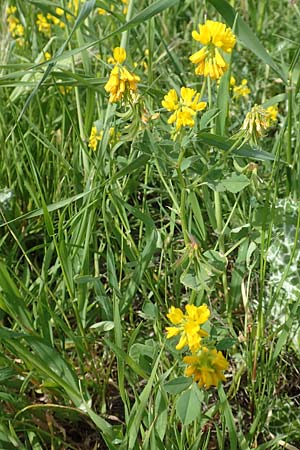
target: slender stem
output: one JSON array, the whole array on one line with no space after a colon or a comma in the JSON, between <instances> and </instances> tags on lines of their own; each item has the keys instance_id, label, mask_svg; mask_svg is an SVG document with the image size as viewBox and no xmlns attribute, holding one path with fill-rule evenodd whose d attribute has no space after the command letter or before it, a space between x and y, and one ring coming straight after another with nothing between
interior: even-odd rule
<instances>
[{"instance_id":1,"label":"slender stem","mask_svg":"<svg viewBox=\"0 0 300 450\"><path fill-rule=\"evenodd\" d=\"M292 155L292 100L293 96L292 87L292 75L290 72L289 76L288 91L288 113L287 134L287 138L286 157L288 165L287 168L287 179L286 192L288 196L291 191L291 177Z\"/></svg>"},{"instance_id":2,"label":"slender stem","mask_svg":"<svg viewBox=\"0 0 300 450\"><path fill-rule=\"evenodd\" d=\"M215 215L217 226L217 230L219 237L219 249L223 256L225 253L225 249L223 229L222 209L220 192L215 191L214 194L215 211ZM222 278L224 294L225 301L228 312L228 317L230 317L229 304L228 286L227 281L227 276L225 272L222 276Z\"/></svg>"},{"instance_id":3,"label":"slender stem","mask_svg":"<svg viewBox=\"0 0 300 450\"><path fill-rule=\"evenodd\" d=\"M222 206L221 201L221 197L220 192L215 191L214 193L215 215L218 235L219 237L218 241L219 247L220 252L224 255L225 253L224 236L222 232L223 230ZM225 272L222 276L222 280L223 286L224 296L226 307L228 311L228 318L231 322L229 307L229 300L228 291L227 276ZM209 108L213 107L212 106L212 101L211 82L210 77L207 77L208 96ZM227 155L227 151L225 155L225 159ZM235 143L232 145L236 145Z\"/></svg>"},{"instance_id":4,"label":"slender stem","mask_svg":"<svg viewBox=\"0 0 300 450\"><path fill-rule=\"evenodd\" d=\"M184 156L185 152L185 148L181 148L176 169L177 171L179 181L181 190L180 201L180 214L182 230L185 244L186 247L189 243L189 237L187 224L186 217L186 186L184 178L182 173L181 166Z\"/></svg>"},{"instance_id":5,"label":"slender stem","mask_svg":"<svg viewBox=\"0 0 300 450\"><path fill-rule=\"evenodd\" d=\"M122 33L122 34L120 46L121 47L125 49L127 48L128 34L128 30L127 30ZM128 22L131 18L134 4L134 0L130 0L128 6L126 17L126 22Z\"/></svg>"}]
</instances>

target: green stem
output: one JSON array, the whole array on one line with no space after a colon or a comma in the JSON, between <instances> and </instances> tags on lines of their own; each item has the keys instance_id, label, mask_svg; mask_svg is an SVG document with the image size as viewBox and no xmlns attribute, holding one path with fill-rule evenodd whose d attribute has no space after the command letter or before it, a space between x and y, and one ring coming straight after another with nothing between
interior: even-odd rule
<instances>
[{"instance_id":1,"label":"green stem","mask_svg":"<svg viewBox=\"0 0 300 450\"><path fill-rule=\"evenodd\" d=\"M287 121L288 119L287 128L287 142L286 157L288 165L287 168L287 178L286 193L288 196L291 191L291 178L292 156L292 119L293 121L292 114L292 100L293 96L292 83L292 75L290 72L289 77L289 81L287 89L288 89L288 116Z\"/></svg>"},{"instance_id":2,"label":"green stem","mask_svg":"<svg viewBox=\"0 0 300 450\"><path fill-rule=\"evenodd\" d=\"M221 201L221 197L220 192L215 191L214 194L215 211L215 215L217 226L217 230L219 238L219 249L223 256L225 253L225 247L223 229L222 208ZM230 318L229 298L228 291L227 276L225 272L222 276L223 288L224 292L224 296L226 307L228 311L228 317Z\"/></svg>"},{"instance_id":3,"label":"green stem","mask_svg":"<svg viewBox=\"0 0 300 450\"><path fill-rule=\"evenodd\" d=\"M187 224L186 217L186 186L184 178L181 169L182 160L183 160L185 152L185 149L181 148L176 169L177 171L179 181L181 190L180 201L180 213L181 223L184 240L185 245L186 247L189 243L189 237Z\"/></svg>"},{"instance_id":4,"label":"green stem","mask_svg":"<svg viewBox=\"0 0 300 450\"><path fill-rule=\"evenodd\" d=\"M128 30L127 30L122 33L122 34L120 46L126 50L127 46L128 36ZM128 22L131 18L134 4L134 0L130 0L128 6L128 8L126 16L126 22Z\"/></svg>"},{"instance_id":5,"label":"green stem","mask_svg":"<svg viewBox=\"0 0 300 450\"><path fill-rule=\"evenodd\" d=\"M225 252L224 236L222 232L223 230L222 208L221 201L221 197L220 192L214 192L215 215L217 227L219 248L220 251L224 256ZM231 320L229 308L229 298L228 291L227 276L225 272L222 276L222 280L224 295L225 302L228 314L229 323ZM207 77L208 96L209 108L212 109L212 101L211 82L210 77ZM228 153L225 152L225 159ZM236 143L232 144L236 146Z\"/></svg>"}]
</instances>

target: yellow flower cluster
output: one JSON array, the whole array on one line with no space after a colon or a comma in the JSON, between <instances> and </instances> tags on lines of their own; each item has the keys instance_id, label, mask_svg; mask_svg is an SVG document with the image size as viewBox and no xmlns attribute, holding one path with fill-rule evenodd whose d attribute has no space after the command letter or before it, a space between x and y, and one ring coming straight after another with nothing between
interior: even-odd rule
<instances>
[{"instance_id":1,"label":"yellow flower cluster","mask_svg":"<svg viewBox=\"0 0 300 450\"><path fill-rule=\"evenodd\" d=\"M247 84L248 84L248 81L245 79L243 79L240 85L238 85L236 84L236 80L232 75L230 79L230 84L233 90L233 99L236 99L242 97L247 97L250 93L251 92L250 89Z\"/></svg>"},{"instance_id":2,"label":"yellow flower cluster","mask_svg":"<svg viewBox=\"0 0 300 450\"><path fill-rule=\"evenodd\" d=\"M208 390L212 385L217 386L220 381L226 381L223 371L228 368L228 361L224 358L223 354L215 349L209 349L203 346L200 351L197 355L185 356L183 360L188 366L185 371L185 376L194 376L194 381L198 383L199 387L204 387Z\"/></svg>"},{"instance_id":3,"label":"yellow flower cluster","mask_svg":"<svg viewBox=\"0 0 300 450\"><path fill-rule=\"evenodd\" d=\"M23 40L24 32L24 27L20 22L20 20L16 17L15 13L17 12L17 8L15 6L11 6L6 9L7 18L7 22L9 30L10 34L11 33L12 37L17 38L17 41L19 45L24 45L24 38Z\"/></svg>"},{"instance_id":4,"label":"yellow flower cluster","mask_svg":"<svg viewBox=\"0 0 300 450\"><path fill-rule=\"evenodd\" d=\"M201 338L207 336L207 332L201 329L201 325L207 321L210 315L210 312L206 304L199 307L192 305L186 305L185 307L186 313L184 314L179 308L171 307L167 316L171 323L177 326L173 327L167 327L167 339L181 334L180 339L176 347L177 350L180 350L187 345L188 345L192 352L197 351L201 346Z\"/></svg>"},{"instance_id":5,"label":"yellow flower cluster","mask_svg":"<svg viewBox=\"0 0 300 450\"><path fill-rule=\"evenodd\" d=\"M37 16L37 18L36 23L38 27L38 31L44 34L49 37L51 33L51 25L48 21L46 17L41 13L40 12Z\"/></svg>"},{"instance_id":6,"label":"yellow flower cluster","mask_svg":"<svg viewBox=\"0 0 300 450\"><path fill-rule=\"evenodd\" d=\"M128 4L129 0L121 0L121 2L124 6L123 7L123 11L122 9L123 14L127 14L128 8ZM109 12L103 8L98 8L97 10L99 15L105 15L109 14ZM112 5L111 4L110 9L111 12L115 10L115 5Z\"/></svg>"},{"instance_id":7,"label":"yellow flower cluster","mask_svg":"<svg viewBox=\"0 0 300 450\"><path fill-rule=\"evenodd\" d=\"M90 136L89 139L89 146L92 150L96 151L98 143L99 142L102 140L103 136L103 130L98 131L96 126L93 126L91 130ZM112 127L109 130L109 139L111 140L116 136L115 129L116 128Z\"/></svg>"},{"instance_id":8,"label":"yellow flower cluster","mask_svg":"<svg viewBox=\"0 0 300 450\"><path fill-rule=\"evenodd\" d=\"M66 86L61 84L60 86L59 84L59 90L61 94L65 96L66 95L72 91L72 87L70 86Z\"/></svg>"},{"instance_id":9,"label":"yellow flower cluster","mask_svg":"<svg viewBox=\"0 0 300 450\"><path fill-rule=\"evenodd\" d=\"M192 63L197 65L195 72L198 75L208 76L212 79L220 79L227 69L228 65L225 61L220 51L227 53L231 53L236 41L236 39L231 29L222 23L208 20L203 25L199 25L199 33L195 30L193 31L192 36L195 40L200 42L204 47L192 55L189 58Z\"/></svg>"},{"instance_id":10,"label":"yellow flower cluster","mask_svg":"<svg viewBox=\"0 0 300 450\"><path fill-rule=\"evenodd\" d=\"M197 111L201 111L206 107L207 103L205 102L200 102L200 94L196 90L186 87L182 87L180 92L181 96L179 99L175 89L171 89L168 94L164 96L164 100L162 102L162 106L166 108L169 111L174 111L168 120L168 123L171 124L175 123L176 128L177 132L182 126L186 126L193 127L195 122L194 117Z\"/></svg>"},{"instance_id":11,"label":"yellow flower cluster","mask_svg":"<svg viewBox=\"0 0 300 450\"><path fill-rule=\"evenodd\" d=\"M58 26L61 28L65 28L65 22L58 17L65 17L67 21L71 21L73 16L77 17L79 8L80 0L70 0L67 4L67 9L73 14L65 13L62 8L58 7L55 10L55 15L48 13L46 17L42 13L38 13L36 22L39 31L46 35L48 38L51 34L52 25Z\"/></svg>"},{"instance_id":12,"label":"yellow flower cluster","mask_svg":"<svg viewBox=\"0 0 300 450\"><path fill-rule=\"evenodd\" d=\"M255 104L252 108L250 112L248 112L241 128L241 131L245 134L247 139L251 140L255 143L257 142L257 138L264 136L265 131L277 120L278 108L275 106L268 107L267 110L260 105Z\"/></svg>"},{"instance_id":13,"label":"yellow flower cluster","mask_svg":"<svg viewBox=\"0 0 300 450\"><path fill-rule=\"evenodd\" d=\"M180 334L179 342L176 346L176 350L182 350L186 345L192 353L192 355L183 357L183 361L188 365L185 371L185 376L193 376L199 387L204 387L208 390L212 385L217 386L220 381L226 381L223 373L228 367L228 363L221 352L213 348L208 348L202 345L202 338L208 337L208 333L200 327L210 318L210 311L205 303L199 307L192 305L185 305L185 313L180 309L172 306L169 310L167 317L174 326L170 327L166 327L167 334L166 338L171 338Z\"/></svg>"},{"instance_id":14,"label":"yellow flower cluster","mask_svg":"<svg viewBox=\"0 0 300 450\"><path fill-rule=\"evenodd\" d=\"M120 47L116 47L113 51L113 58L112 62L115 64L110 74L109 79L104 88L110 95L109 102L112 103L120 101L125 94L131 94L137 90L137 83L141 80L138 76L132 73L123 66L122 65L126 58L126 50Z\"/></svg>"},{"instance_id":15,"label":"yellow flower cluster","mask_svg":"<svg viewBox=\"0 0 300 450\"><path fill-rule=\"evenodd\" d=\"M58 7L55 10L56 16L49 13L47 15L47 19L53 22L54 25L58 25L61 28L65 28L65 23L60 19L57 16L61 17L64 16L64 10ZM70 17L69 14L68 16Z\"/></svg>"},{"instance_id":16,"label":"yellow flower cluster","mask_svg":"<svg viewBox=\"0 0 300 450\"><path fill-rule=\"evenodd\" d=\"M276 105L272 106L271 106L266 109L269 115L270 120L271 124L277 121L278 110L278 106Z\"/></svg>"}]
</instances>

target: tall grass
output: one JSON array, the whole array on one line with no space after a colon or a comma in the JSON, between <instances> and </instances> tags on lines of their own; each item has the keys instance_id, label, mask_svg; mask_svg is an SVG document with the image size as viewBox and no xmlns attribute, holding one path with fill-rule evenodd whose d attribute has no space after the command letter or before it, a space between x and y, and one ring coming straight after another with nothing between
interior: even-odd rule
<instances>
[{"instance_id":1,"label":"tall grass","mask_svg":"<svg viewBox=\"0 0 300 450\"><path fill-rule=\"evenodd\" d=\"M1 15L0 203L0 448L7 449L199 449L294 449L300 447L299 336L299 177L299 8L294 1L244 2L159 0L152 2L129 0L126 11L122 2L81 1L77 15L65 1L2 1ZM184 364L172 341L166 340L167 312L171 306L181 307L188 303L198 306L206 302L212 313L209 334L230 362L225 384L204 391L184 375ZM238 40L222 82L204 84L203 77L197 77L187 57L200 48L190 35L207 17L231 25ZM198 115L194 129L185 129L181 141L172 139L167 113L160 103L168 91L186 85L201 91L208 106L205 112ZM139 97L134 105L125 107L109 103L105 87L111 68L108 58L116 46L126 47L128 67L140 76ZM279 105L278 120L256 146L231 139L239 131L246 115L253 104ZM24 30L24 46L8 33L6 7L14 5ZM64 18L65 27L53 26L47 36L36 25L38 13ZM233 99L229 76L234 75L239 84L245 77L252 92L246 97ZM95 152L88 145L93 125L104 132ZM64 10L63 17L56 14L57 5ZM116 129L113 140L110 136L110 127Z\"/></svg>"}]
</instances>

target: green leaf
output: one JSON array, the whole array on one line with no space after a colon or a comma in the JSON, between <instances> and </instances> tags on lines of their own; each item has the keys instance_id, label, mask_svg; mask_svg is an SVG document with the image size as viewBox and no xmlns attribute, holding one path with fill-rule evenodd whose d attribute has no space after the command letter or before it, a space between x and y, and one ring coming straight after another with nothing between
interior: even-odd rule
<instances>
[{"instance_id":1,"label":"green leaf","mask_svg":"<svg viewBox=\"0 0 300 450\"><path fill-rule=\"evenodd\" d=\"M219 109L215 108L214 108L205 112L202 116L200 122L200 130L207 128L210 122L211 121L218 116L219 112Z\"/></svg>"},{"instance_id":2,"label":"green leaf","mask_svg":"<svg viewBox=\"0 0 300 450\"><path fill-rule=\"evenodd\" d=\"M203 255L206 259L209 264L217 271L221 272L225 272L227 265L228 262L226 256L223 255L217 251L213 250L207 250Z\"/></svg>"},{"instance_id":3,"label":"green leaf","mask_svg":"<svg viewBox=\"0 0 300 450\"><path fill-rule=\"evenodd\" d=\"M201 283L193 274L189 273L184 273L180 278L180 282L186 287L196 291L201 290L202 286Z\"/></svg>"},{"instance_id":4,"label":"green leaf","mask_svg":"<svg viewBox=\"0 0 300 450\"><path fill-rule=\"evenodd\" d=\"M200 236L203 241L206 239L206 232L205 221L204 221L200 205L200 203L195 193L191 191L188 195L188 199L190 203L192 211L193 211L193 215L196 225L198 233L199 231Z\"/></svg>"},{"instance_id":5,"label":"green leaf","mask_svg":"<svg viewBox=\"0 0 300 450\"><path fill-rule=\"evenodd\" d=\"M195 383L191 387L191 388L186 391L184 391L176 401L176 413L183 425L188 425L201 416L201 404L203 400L203 393L199 389Z\"/></svg>"},{"instance_id":6,"label":"green leaf","mask_svg":"<svg viewBox=\"0 0 300 450\"><path fill-rule=\"evenodd\" d=\"M216 346L217 350L224 351L225 351L230 348L234 345L238 343L237 339L227 337L227 338L222 339Z\"/></svg>"},{"instance_id":7,"label":"green leaf","mask_svg":"<svg viewBox=\"0 0 300 450\"><path fill-rule=\"evenodd\" d=\"M114 327L114 322L110 321L103 321L95 323L88 328L92 329L96 329L98 333L106 332L112 330Z\"/></svg>"},{"instance_id":8,"label":"green leaf","mask_svg":"<svg viewBox=\"0 0 300 450\"><path fill-rule=\"evenodd\" d=\"M246 175L241 174L239 175L235 173L232 173L230 177L224 180L222 180L222 183L229 192L233 193L237 193L241 191L247 186L251 183L250 182Z\"/></svg>"},{"instance_id":9,"label":"green leaf","mask_svg":"<svg viewBox=\"0 0 300 450\"><path fill-rule=\"evenodd\" d=\"M142 420L147 410L149 398L153 388L153 384L157 373L158 366L162 353L164 349L162 349L153 367L151 374L147 383L145 387L133 406L131 410L130 416L128 422L128 437L129 435L128 444L128 450L134 450L139 431Z\"/></svg>"},{"instance_id":10,"label":"green leaf","mask_svg":"<svg viewBox=\"0 0 300 450\"><path fill-rule=\"evenodd\" d=\"M226 425L229 433L230 447L231 450L236 450L237 448L237 432L232 411L225 393L222 385L220 384L218 391L221 407L221 412L224 414L225 420Z\"/></svg>"},{"instance_id":11,"label":"green leaf","mask_svg":"<svg viewBox=\"0 0 300 450\"><path fill-rule=\"evenodd\" d=\"M174 379L164 384L164 388L168 393L173 394L178 394L190 387L192 383L192 378L190 377L186 377L182 376Z\"/></svg>"},{"instance_id":12,"label":"green leaf","mask_svg":"<svg viewBox=\"0 0 300 450\"><path fill-rule=\"evenodd\" d=\"M9 330L0 329L0 341L4 341L7 348L18 357L22 358L25 363L30 369L34 368L40 376L45 380L50 379L54 382L56 386L60 386L67 394L70 399L77 407L82 408L82 396L80 390L77 376L70 366L56 350L43 341L43 339L35 336L23 335L22 337L30 347L30 351L27 346L20 342L20 339L16 338L13 333L8 337Z\"/></svg>"},{"instance_id":13,"label":"green leaf","mask_svg":"<svg viewBox=\"0 0 300 450\"><path fill-rule=\"evenodd\" d=\"M232 139L218 135L205 132L200 132L197 137L198 142L206 144L213 146L222 150L228 151L233 145L235 141L231 138ZM239 149L232 150L231 154L235 156L244 157L256 160L269 161L275 161L275 156L271 154L264 151L253 148L248 144L245 144L241 146L240 145Z\"/></svg>"},{"instance_id":14,"label":"green leaf","mask_svg":"<svg viewBox=\"0 0 300 450\"><path fill-rule=\"evenodd\" d=\"M227 1L223 0L208 0L217 10L222 16L228 25L229 25L232 29L235 23L234 33L245 46L245 47L251 51L267 65L269 65L280 77L287 84L287 78L285 74L279 66L277 65L253 32L250 28L244 21L241 16L237 13Z\"/></svg>"},{"instance_id":15,"label":"green leaf","mask_svg":"<svg viewBox=\"0 0 300 450\"><path fill-rule=\"evenodd\" d=\"M2 292L0 292L0 309L4 310L8 314L14 319L16 323L20 325L24 330L32 330L33 326L31 322L30 314L27 306L20 294L4 263L0 261L0 285Z\"/></svg>"},{"instance_id":16,"label":"green leaf","mask_svg":"<svg viewBox=\"0 0 300 450\"><path fill-rule=\"evenodd\" d=\"M150 155L144 154L140 156L137 159L130 163L125 167L123 168L112 177L112 181L114 181L126 175L131 173L142 166L143 168L150 158Z\"/></svg>"}]
</instances>

